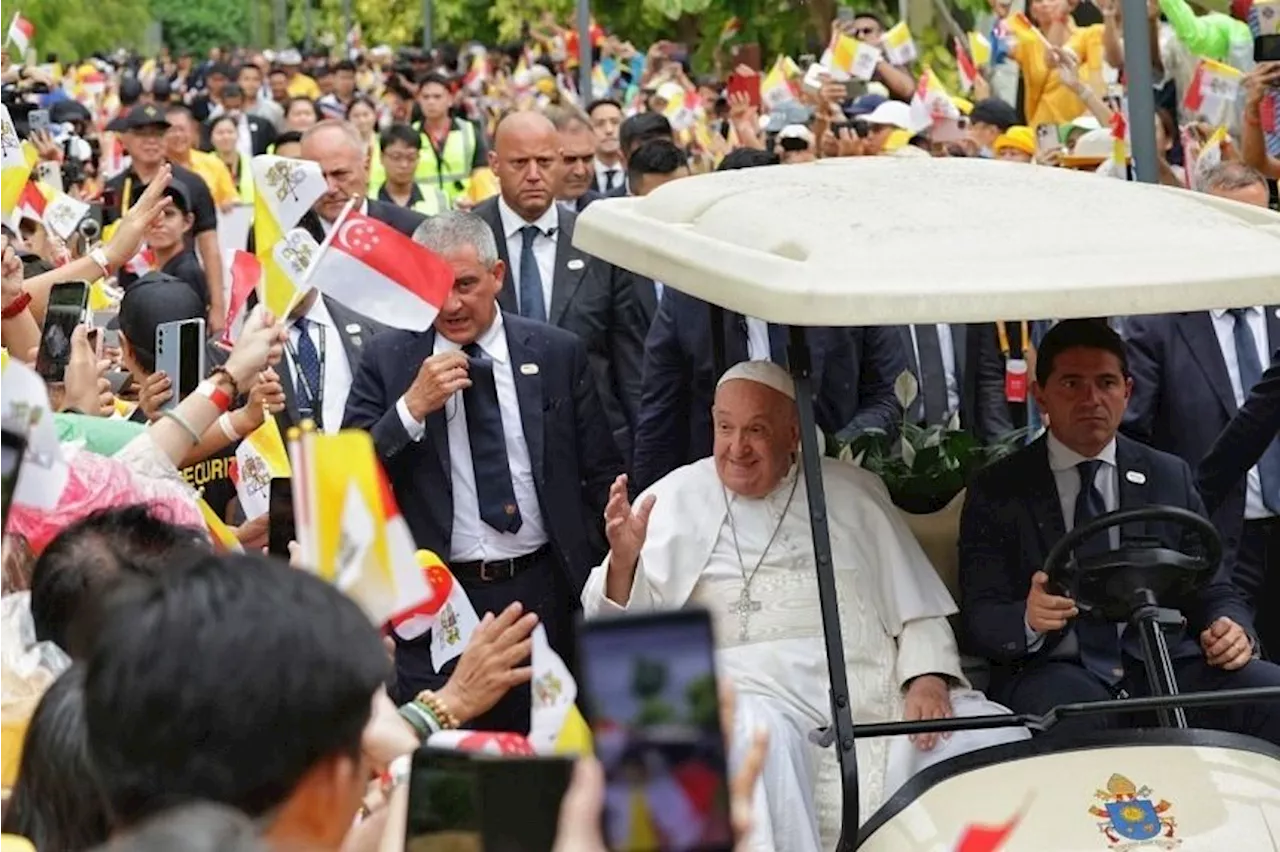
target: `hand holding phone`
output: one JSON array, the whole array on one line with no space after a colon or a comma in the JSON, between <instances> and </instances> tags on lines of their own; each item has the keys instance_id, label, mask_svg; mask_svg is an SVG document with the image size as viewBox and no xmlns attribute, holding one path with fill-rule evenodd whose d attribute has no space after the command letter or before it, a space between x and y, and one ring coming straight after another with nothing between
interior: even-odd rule
<instances>
[{"instance_id":1,"label":"hand holding phone","mask_svg":"<svg viewBox=\"0 0 1280 852\"><path fill-rule=\"evenodd\" d=\"M31 110L28 114L28 126L30 134L41 133L49 133L51 128L50 115L48 109Z\"/></svg>"},{"instance_id":2,"label":"hand holding phone","mask_svg":"<svg viewBox=\"0 0 1280 852\"><path fill-rule=\"evenodd\" d=\"M84 317L87 308L89 287L87 281L56 283L51 289L36 362L37 373L48 383L62 383L72 354L72 336Z\"/></svg>"},{"instance_id":3,"label":"hand holding phone","mask_svg":"<svg viewBox=\"0 0 1280 852\"><path fill-rule=\"evenodd\" d=\"M164 372L174 383L174 392L162 406L161 410L172 410L187 396L194 391L205 374L206 338L204 318L197 318L160 324L156 329L155 350L155 364L157 372Z\"/></svg>"}]
</instances>

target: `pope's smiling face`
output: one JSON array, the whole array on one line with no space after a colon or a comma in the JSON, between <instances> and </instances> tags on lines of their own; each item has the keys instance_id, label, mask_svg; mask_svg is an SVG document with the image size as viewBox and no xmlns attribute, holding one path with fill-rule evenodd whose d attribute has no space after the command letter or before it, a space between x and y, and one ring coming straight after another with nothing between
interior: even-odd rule
<instances>
[{"instance_id":1,"label":"pope's smiling face","mask_svg":"<svg viewBox=\"0 0 1280 852\"><path fill-rule=\"evenodd\" d=\"M736 494L750 498L764 498L777 487L790 468L799 443L799 426L794 402L776 390L754 381L735 379L726 382L717 390L713 407L714 443L713 453L718 476L726 488Z\"/></svg>"}]
</instances>

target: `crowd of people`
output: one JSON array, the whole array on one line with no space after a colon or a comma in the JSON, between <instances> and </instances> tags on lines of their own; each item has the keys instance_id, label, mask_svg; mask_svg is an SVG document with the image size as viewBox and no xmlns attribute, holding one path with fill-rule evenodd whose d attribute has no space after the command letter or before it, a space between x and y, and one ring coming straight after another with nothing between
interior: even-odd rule
<instances>
[{"instance_id":1,"label":"crowd of people","mask_svg":"<svg viewBox=\"0 0 1280 852\"><path fill-rule=\"evenodd\" d=\"M1025 12L995 0L990 15L954 29L961 97L922 61L906 26L869 11L840 12L816 55L765 63L726 26L713 73L695 74L688 46L662 40L644 50L593 26L591 92L579 91L578 33L545 16L513 46L317 52L218 47L205 56L4 57L3 425L27 446L5 462L4 624L5 830L41 849L403 848L409 754L454 728L527 735L538 702L529 661L539 635L575 670L577 618L694 606L711 613L721 679L737 849L831 849L841 825L835 750L811 734L831 723L828 674L784 328L709 304L576 248L576 218L600 199L647 196L695 174L869 156L996 159L991 168L1071 168L1131 180L1119 0L1029 0ZM1280 685L1280 429L1280 303L1166 315L807 329L817 424L833 444L910 425L960 428L1009 452L968 481L958 536L959 578L947 588L877 476L845 460L822 460L854 719L860 722L1048 711L1057 705L1150 693L1137 637L1085 618L1040 569L1051 547L1075 527L1113 510L1171 504L1213 519L1224 553L1212 582L1176 603L1187 621L1167 639L1183 691ZM303 549L267 556L272 513L245 500L245 449L264 426L367 431L414 545L440 557L480 617L460 656L440 665L432 630L408 639L309 570ZM1280 61L1252 61L1264 2L1199 15L1182 0L1149 0L1160 182L1244 204L1275 207L1280 162ZM428 250L453 277L430 328L389 327L363 302L305 289L277 316L262 290L238 298L241 257L266 257L257 157L318 168L325 187L297 224L325 249L353 210ZM864 819L922 768L967 751L1032 736L1019 728L858 742ZM600 815L612 795L600 763L582 756L562 804L556 849L603 850ZM1280 742L1280 713L1261 702L1191 712L1192 723ZM199 318L208 337L197 381L165 371L157 330ZM56 324L58 284L90 282L75 331ZM1136 721L1104 715L1070 718L1042 736L1063 737ZM1143 534L1178 550L1189 545L1177 526L1152 523ZM652 814L642 835L678 834ZM55 344L64 369L41 375Z\"/></svg>"}]
</instances>

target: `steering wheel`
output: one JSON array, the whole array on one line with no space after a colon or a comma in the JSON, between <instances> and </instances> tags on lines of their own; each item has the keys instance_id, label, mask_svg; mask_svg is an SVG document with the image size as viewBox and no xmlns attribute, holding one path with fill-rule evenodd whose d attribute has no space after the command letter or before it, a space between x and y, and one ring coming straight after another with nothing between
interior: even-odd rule
<instances>
[{"instance_id":1,"label":"steering wheel","mask_svg":"<svg viewBox=\"0 0 1280 852\"><path fill-rule=\"evenodd\" d=\"M1057 542L1048 555L1043 569L1048 576L1050 589L1073 598L1081 615L1117 623L1127 623L1137 604L1178 599L1199 589L1211 579L1221 559L1222 544L1214 526L1202 516L1183 508L1164 506L1148 506L1105 513L1074 529ZM1165 522L1189 531L1198 541L1201 553L1193 554L1166 547L1158 540L1143 538L1123 540L1120 548L1078 559L1073 551L1083 542L1108 530L1137 522Z\"/></svg>"}]
</instances>

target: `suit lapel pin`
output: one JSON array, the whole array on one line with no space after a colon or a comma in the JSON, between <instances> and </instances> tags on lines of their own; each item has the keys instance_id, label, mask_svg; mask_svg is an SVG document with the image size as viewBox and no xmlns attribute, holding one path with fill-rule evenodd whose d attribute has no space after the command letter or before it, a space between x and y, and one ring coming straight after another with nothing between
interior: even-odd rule
<instances>
[{"instance_id":1,"label":"suit lapel pin","mask_svg":"<svg viewBox=\"0 0 1280 852\"><path fill-rule=\"evenodd\" d=\"M362 347L362 338L357 335L350 338L350 342L353 347L358 348Z\"/></svg>"},{"instance_id":2,"label":"suit lapel pin","mask_svg":"<svg viewBox=\"0 0 1280 852\"><path fill-rule=\"evenodd\" d=\"M525 363L520 365L520 371L522 375L531 376L539 373L539 368L537 364L533 363Z\"/></svg>"},{"instance_id":3,"label":"suit lapel pin","mask_svg":"<svg viewBox=\"0 0 1280 852\"><path fill-rule=\"evenodd\" d=\"M362 330L360 323L350 323L345 326L345 331L349 334L360 334Z\"/></svg>"},{"instance_id":4,"label":"suit lapel pin","mask_svg":"<svg viewBox=\"0 0 1280 852\"><path fill-rule=\"evenodd\" d=\"M583 269L585 264L583 260L578 258L574 258L567 261L567 268L571 271L577 271Z\"/></svg>"},{"instance_id":5,"label":"suit lapel pin","mask_svg":"<svg viewBox=\"0 0 1280 852\"><path fill-rule=\"evenodd\" d=\"M1146 484L1146 476L1142 472L1134 470L1130 470L1125 472L1125 477L1128 482L1138 485Z\"/></svg>"}]
</instances>

